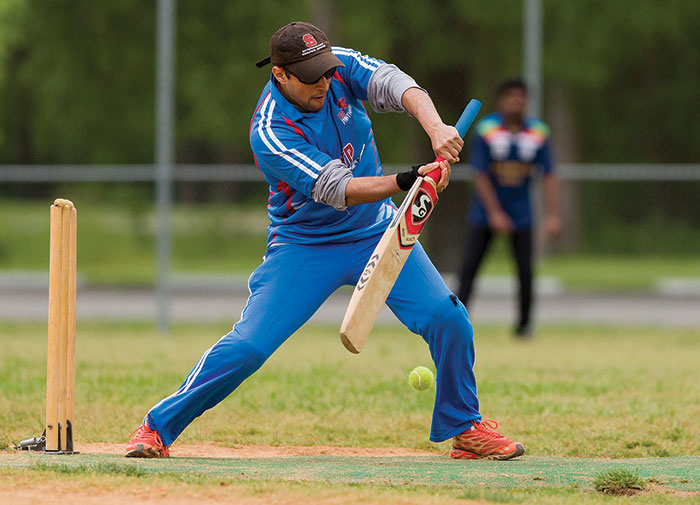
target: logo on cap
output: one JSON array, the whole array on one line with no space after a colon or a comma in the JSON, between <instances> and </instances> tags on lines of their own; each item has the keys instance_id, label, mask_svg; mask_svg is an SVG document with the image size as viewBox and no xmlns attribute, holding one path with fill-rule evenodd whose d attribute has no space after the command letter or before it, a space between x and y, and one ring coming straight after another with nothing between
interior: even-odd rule
<instances>
[{"instance_id":1,"label":"logo on cap","mask_svg":"<svg viewBox=\"0 0 700 505\"><path fill-rule=\"evenodd\" d=\"M305 33L302 38L305 43L306 47L312 47L318 44L315 38L312 34L308 33Z\"/></svg>"}]
</instances>

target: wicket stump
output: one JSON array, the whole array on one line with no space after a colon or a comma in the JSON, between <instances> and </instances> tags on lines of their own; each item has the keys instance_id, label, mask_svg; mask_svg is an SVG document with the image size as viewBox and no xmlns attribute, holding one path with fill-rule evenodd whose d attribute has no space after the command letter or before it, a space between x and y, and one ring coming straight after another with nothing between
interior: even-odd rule
<instances>
[{"instance_id":1,"label":"wicket stump","mask_svg":"<svg viewBox=\"0 0 700 505\"><path fill-rule=\"evenodd\" d=\"M56 199L50 209L50 253L47 370L46 405L46 425L42 437L25 440L15 447L19 449L42 451L46 453L63 454L75 454L73 444L74 414L76 303L76 255L77 211L72 202L64 199Z\"/></svg>"}]
</instances>

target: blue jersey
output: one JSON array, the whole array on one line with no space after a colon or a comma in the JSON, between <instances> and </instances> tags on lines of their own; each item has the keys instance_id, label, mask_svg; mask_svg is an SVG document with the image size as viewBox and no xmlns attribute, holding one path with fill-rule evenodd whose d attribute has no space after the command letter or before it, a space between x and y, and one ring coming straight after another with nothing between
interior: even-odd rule
<instances>
[{"instance_id":1,"label":"blue jersey","mask_svg":"<svg viewBox=\"0 0 700 505\"><path fill-rule=\"evenodd\" d=\"M504 211L509 215L517 229L527 229L532 227L532 214L529 193L530 181L536 169L546 174L552 172L553 168L549 143L549 130L545 123L535 118L528 117L519 131L514 133L510 131L500 113L492 113L477 123L476 132L471 143L469 163L477 171L487 173ZM479 197L475 193L470 210L470 220L473 225L487 227L488 223L485 209Z\"/></svg>"},{"instance_id":2,"label":"blue jersey","mask_svg":"<svg viewBox=\"0 0 700 505\"><path fill-rule=\"evenodd\" d=\"M352 169L354 177L383 175L369 117L362 101L367 99L367 88L371 75L385 62L368 57L350 49L334 47L333 52L344 64L333 76L323 108L316 112L304 113L295 108L280 92L273 76L264 88L251 121L250 141L256 164L263 173L269 186L268 213L270 224L268 228L268 247L283 243L311 244L320 243L349 242L383 233L394 215L395 207L390 198L374 203L354 205L340 212L331 206L314 201L312 190L322 168L332 160L339 160Z\"/></svg>"}]
</instances>

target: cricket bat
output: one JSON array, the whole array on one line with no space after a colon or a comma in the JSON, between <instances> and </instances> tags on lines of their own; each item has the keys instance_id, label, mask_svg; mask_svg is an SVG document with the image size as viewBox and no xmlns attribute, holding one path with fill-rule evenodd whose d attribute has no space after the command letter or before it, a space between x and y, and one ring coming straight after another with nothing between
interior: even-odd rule
<instances>
[{"instance_id":1,"label":"cricket bat","mask_svg":"<svg viewBox=\"0 0 700 505\"><path fill-rule=\"evenodd\" d=\"M401 206L370 257L356 286L345 314L340 330L342 344L352 353L360 353L383 305L389 294L438 199L437 186L440 176L439 168L417 179L405 198ZM455 126L461 137L464 137L480 110L482 104L473 98L466 107ZM440 156L435 161L444 161Z\"/></svg>"}]
</instances>

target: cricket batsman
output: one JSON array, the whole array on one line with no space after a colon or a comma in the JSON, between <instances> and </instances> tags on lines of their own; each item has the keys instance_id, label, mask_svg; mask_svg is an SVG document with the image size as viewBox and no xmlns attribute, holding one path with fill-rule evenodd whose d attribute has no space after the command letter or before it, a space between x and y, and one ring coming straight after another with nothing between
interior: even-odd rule
<instances>
[{"instance_id":1,"label":"cricket batsman","mask_svg":"<svg viewBox=\"0 0 700 505\"><path fill-rule=\"evenodd\" d=\"M257 63L259 68L272 63L270 79L264 87L250 123L250 141L254 159L269 185L268 212L270 221L266 257L249 279L250 295L240 318L231 331L206 350L177 390L151 408L127 445L126 457L168 457L169 447L194 419L219 403L265 363L275 350L306 322L335 290L344 285L355 285L369 257L397 210L390 197L411 187L418 176L440 167L439 192L449 183L450 165L458 161L463 142L456 129L443 123L426 91L396 66L345 48L331 46L324 32L310 23L294 22L279 29L270 40L270 56ZM473 372L474 358L473 331L466 308L446 285L419 243L415 245L385 303L400 321L427 343L437 371L436 392L430 438L434 443L452 439L452 459L510 459L524 454L524 446L496 432L496 421L482 420ZM375 112L407 112L419 121L430 140L435 155L446 160L394 175L383 175L370 120L363 102L368 102Z\"/></svg>"}]
</instances>

